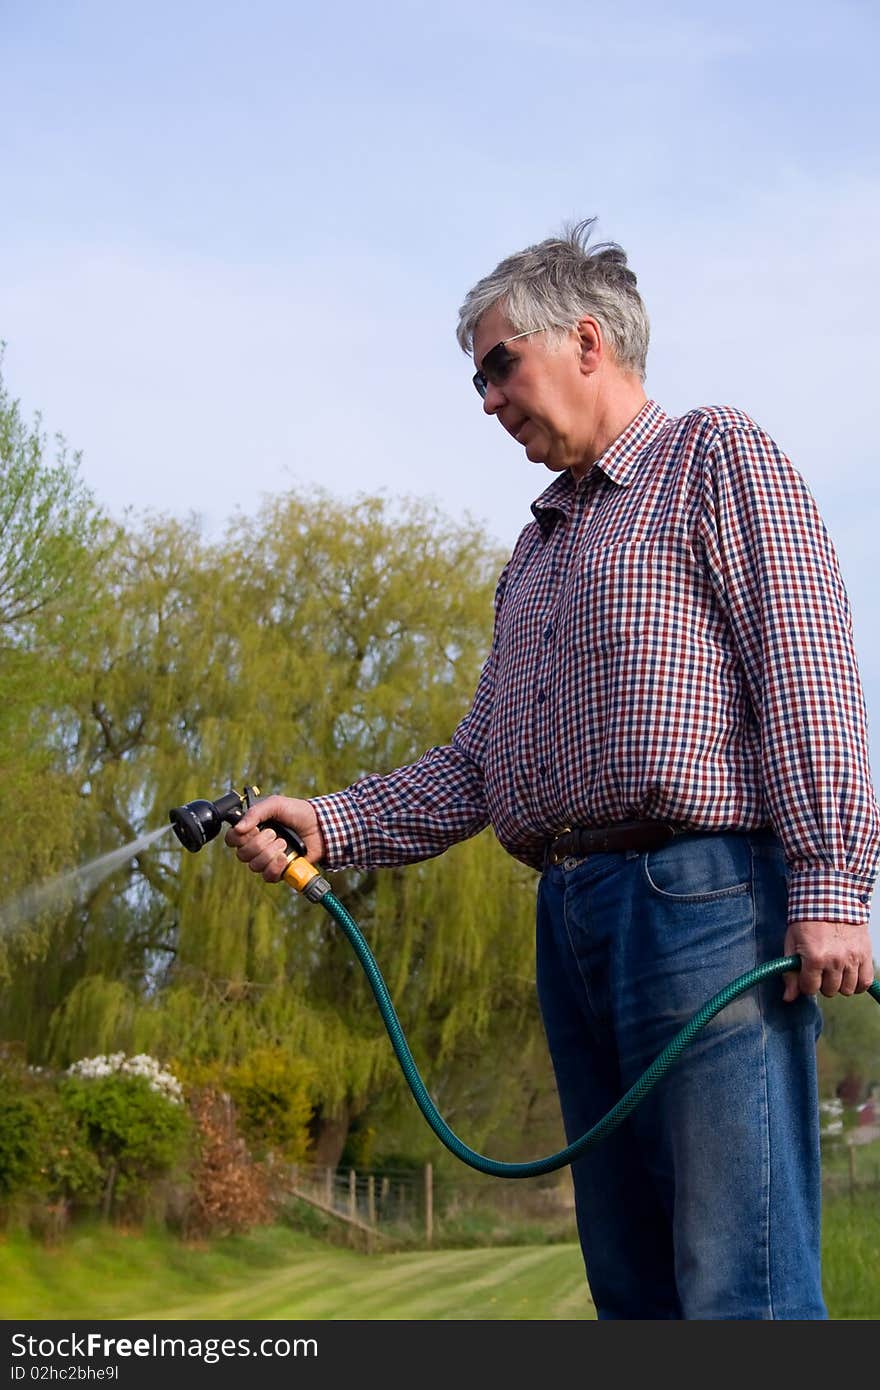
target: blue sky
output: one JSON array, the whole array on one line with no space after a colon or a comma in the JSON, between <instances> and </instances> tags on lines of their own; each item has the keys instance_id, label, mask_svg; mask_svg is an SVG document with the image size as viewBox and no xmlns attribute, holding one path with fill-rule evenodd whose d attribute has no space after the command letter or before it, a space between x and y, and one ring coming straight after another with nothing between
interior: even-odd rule
<instances>
[{"instance_id":1,"label":"blue sky","mask_svg":"<svg viewBox=\"0 0 880 1390\"><path fill-rule=\"evenodd\" d=\"M200 512L210 530L281 488L431 496L452 517L466 509L504 548L511 545L547 475L482 414L453 330L467 288L505 254L560 229L564 221L597 214L599 235L626 247L652 317L647 390L673 414L705 402L739 405L770 430L813 487L834 540L850 593L871 724L874 767L880 766L880 629L875 592L880 500L873 416L877 351L880 182L876 70L880 12L872 3L629 4L616 12L601 4L390 0L384 6L229 3L0 0L2 189L0 220L0 325L8 389L83 452L83 476L110 511Z\"/></svg>"}]
</instances>

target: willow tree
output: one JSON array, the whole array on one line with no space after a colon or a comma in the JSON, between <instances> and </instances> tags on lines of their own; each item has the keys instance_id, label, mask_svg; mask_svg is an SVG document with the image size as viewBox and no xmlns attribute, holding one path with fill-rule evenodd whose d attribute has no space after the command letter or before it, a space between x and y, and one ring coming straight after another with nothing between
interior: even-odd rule
<instances>
[{"instance_id":1,"label":"willow tree","mask_svg":"<svg viewBox=\"0 0 880 1390\"><path fill-rule=\"evenodd\" d=\"M165 671L191 624L188 583L200 559L198 528L156 521L141 534L119 533L93 560L92 599L87 612L81 612L65 659L70 683L54 710L54 752L62 794L46 804L42 835L34 837L46 860L24 897L24 907L36 900L41 910L30 918L13 901L7 938L15 948L22 940L31 943L25 960L23 951L0 1002L5 1037L22 1042L34 1061L48 1060L51 1041L49 1018L83 984L92 991L106 981L111 1001L96 1010L85 1031L94 1033L89 1042L109 1044L166 953L175 951L165 881L175 873L147 855L122 864L114 877L94 877L75 871L133 841L155 817L149 800L157 769L178 748L174 729L183 716L177 683ZM54 835L59 806L70 829L60 845ZM187 641L191 656L198 659L194 635Z\"/></svg>"},{"instance_id":2,"label":"willow tree","mask_svg":"<svg viewBox=\"0 0 880 1390\"><path fill-rule=\"evenodd\" d=\"M58 435L50 444L38 414L31 423L24 419L19 402L9 395L0 370L0 762L5 773L0 781L0 811L10 847L0 887L0 981L15 967L14 961L39 952L44 933L17 910L15 901L23 891L75 856L78 838L78 789L70 779L63 746L65 712L80 695L76 656L96 602L95 561L110 543L110 530L79 474L80 460Z\"/></svg>"},{"instance_id":3,"label":"willow tree","mask_svg":"<svg viewBox=\"0 0 880 1390\"><path fill-rule=\"evenodd\" d=\"M366 772L392 770L448 738L467 707L490 639L493 591L501 559L470 520L451 523L430 506L362 497L351 503L314 493L307 503L292 495L278 498L254 519L233 522L220 544L205 544L196 526L150 519L121 542L106 575L107 599L93 622L85 661L91 679L69 739L71 777L89 790L81 810L89 853L100 853L166 821L170 806L248 782L302 796L344 787ZM32 1051L61 1062L90 1048L150 1048L169 1058L236 1061L257 1047L274 1046L314 1065L315 1155L333 1161L352 1122L378 1105L412 1106L359 964L329 916L247 873L220 841L191 857L170 838L140 856L60 924L53 966L19 993ZM460 1118L464 1138L476 1143L528 1102L517 1087L538 1031L533 992L533 876L501 852L488 831L438 859L392 871L335 874L334 887L360 922L379 960L431 1092L468 1097ZM496 1083L461 1087L481 1053Z\"/></svg>"}]
</instances>

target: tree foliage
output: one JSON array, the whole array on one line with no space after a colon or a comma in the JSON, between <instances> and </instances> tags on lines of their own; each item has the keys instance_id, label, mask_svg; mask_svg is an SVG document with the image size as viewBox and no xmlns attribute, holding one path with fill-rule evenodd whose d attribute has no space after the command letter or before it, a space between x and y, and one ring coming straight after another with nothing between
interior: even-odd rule
<instances>
[{"instance_id":1,"label":"tree foliage","mask_svg":"<svg viewBox=\"0 0 880 1390\"><path fill-rule=\"evenodd\" d=\"M5 772L0 784L0 813L8 832L17 822L30 831L19 836L15 855L7 857L2 892L7 906L19 891L52 872L54 863L73 861L78 849L77 786L71 778L62 745L65 713L78 696L88 630L97 597L94 569L111 542L111 530L79 476L80 455L70 453L61 435L50 446L39 416L29 424L5 386L0 352L0 760ZM38 949L43 936L31 922L18 914L17 950L21 955ZM10 915L0 900L0 980L6 968Z\"/></svg>"},{"instance_id":2,"label":"tree foliage","mask_svg":"<svg viewBox=\"0 0 880 1390\"><path fill-rule=\"evenodd\" d=\"M823 1027L819 1048L823 1088L830 1095L835 1094L837 1086L847 1077L858 1077L863 1084L880 1084L880 1012L872 999L862 995L847 997L838 995L828 999L820 999Z\"/></svg>"},{"instance_id":3,"label":"tree foliage","mask_svg":"<svg viewBox=\"0 0 880 1390\"><path fill-rule=\"evenodd\" d=\"M207 543L197 523L151 517L122 534L94 570L101 597L91 614L87 639L69 659L77 680L58 726L68 785L76 791L80 859L96 857L167 821L170 806L249 782L303 796L338 789L368 771L391 770L448 738L469 703L490 638L493 589L501 559L468 518L453 524L428 505L361 497L354 504L316 493L280 496L254 518L234 520L219 543ZM84 1052L120 1049L234 1067L262 1048L314 1069L314 1153L337 1158L350 1124L374 1105L413 1105L359 964L332 920L282 887L271 888L249 874L219 841L193 857L169 837L57 914L39 949L21 961L1 1002L10 1036L23 1039L33 1059L63 1065ZM441 1093L489 1038L508 1055L523 1055L538 1032L533 986L533 878L485 833L432 861L378 874L346 872L334 876L334 887L358 920L374 949L429 1089ZM478 1142L500 1109L472 1090L467 1139Z\"/></svg>"},{"instance_id":4,"label":"tree foliage","mask_svg":"<svg viewBox=\"0 0 880 1390\"><path fill-rule=\"evenodd\" d=\"M4 657L4 720L10 715L8 695L20 670L8 659L14 652L38 657L63 625L85 616L83 600L100 531L100 519L92 498L78 476L80 455L70 455L64 437L55 435L55 459L50 459L48 442L39 414L30 426L23 419L19 402L10 397L0 372L0 627ZM51 676L46 663L31 667Z\"/></svg>"}]
</instances>

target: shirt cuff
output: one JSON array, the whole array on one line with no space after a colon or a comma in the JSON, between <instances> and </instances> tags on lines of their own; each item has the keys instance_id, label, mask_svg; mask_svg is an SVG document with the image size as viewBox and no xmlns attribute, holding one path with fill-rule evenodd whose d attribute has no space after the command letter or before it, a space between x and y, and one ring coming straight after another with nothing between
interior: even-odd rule
<instances>
[{"instance_id":1,"label":"shirt cuff","mask_svg":"<svg viewBox=\"0 0 880 1390\"><path fill-rule=\"evenodd\" d=\"M829 869L790 870L789 886L788 921L837 921L866 926L869 922L872 884L847 872Z\"/></svg>"},{"instance_id":2,"label":"shirt cuff","mask_svg":"<svg viewBox=\"0 0 880 1390\"><path fill-rule=\"evenodd\" d=\"M321 863L328 870L350 867L369 869L368 838L364 822L350 795L346 791L308 799L315 812L326 848Z\"/></svg>"}]
</instances>

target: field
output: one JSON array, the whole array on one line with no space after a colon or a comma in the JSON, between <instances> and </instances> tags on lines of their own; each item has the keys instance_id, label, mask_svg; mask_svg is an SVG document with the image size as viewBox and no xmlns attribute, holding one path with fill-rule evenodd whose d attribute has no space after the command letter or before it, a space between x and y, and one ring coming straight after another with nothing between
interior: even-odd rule
<instances>
[{"instance_id":1,"label":"field","mask_svg":"<svg viewBox=\"0 0 880 1390\"><path fill-rule=\"evenodd\" d=\"M4 1319L257 1320L299 1319L440 1320L590 1320L596 1316L584 1280L579 1248L572 1242L371 1254L335 1247L315 1236L278 1226L202 1245L185 1244L164 1233L132 1233L100 1227L78 1231L53 1247L10 1234L0 1245L0 1316ZM863 1191L856 1202L842 1196L827 1201L824 1246L826 1300L833 1320L880 1318L880 1192Z\"/></svg>"},{"instance_id":2,"label":"field","mask_svg":"<svg viewBox=\"0 0 880 1390\"><path fill-rule=\"evenodd\" d=\"M369 1255L332 1247L313 1238L277 1226L201 1248L183 1245L164 1235L131 1235L105 1230L80 1234L51 1249L12 1238L0 1247L0 1314L5 1319L243 1319L587 1319L595 1316L587 1291L578 1247L568 1244L543 1245Z\"/></svg>"}]
</instances>

